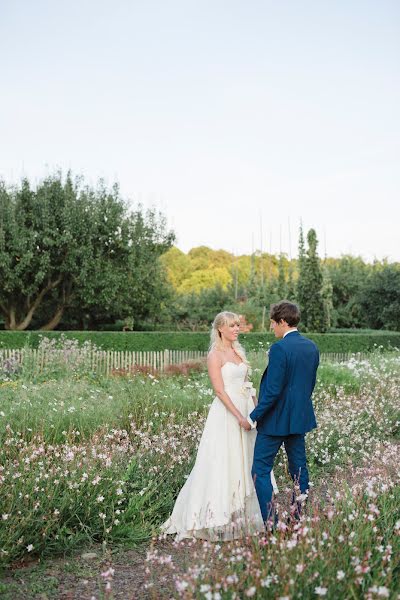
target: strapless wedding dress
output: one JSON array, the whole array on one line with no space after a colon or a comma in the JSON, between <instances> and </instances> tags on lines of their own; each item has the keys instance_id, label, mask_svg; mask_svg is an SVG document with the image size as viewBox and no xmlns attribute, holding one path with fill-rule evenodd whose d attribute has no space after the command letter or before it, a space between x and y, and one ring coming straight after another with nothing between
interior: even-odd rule
<instances>
[{"instance_id":1,"label":"strapless wedding dress","mask_svg":"<svg viewBox=\"0 0 400 600\"><path fill-rule=\"evenodd\" d=\"M251 474L253 458L256 430L246 431L240 427L237 420L217 396L212 402L200 442L194 467L179 494L170 517L162 527L162 531L168 534L177 534L177 539L190 538L194 537L214 541L221 541L235 539L247 534L263 530L264 526ZM226 362L221 369L225 390L234 404L245 417L253 410L254 406L251 394L252 384L246 381L247 367L245 363ZM271 481L275 491L277 490L274 476L271 472Z\"/></svg>"}]
</instances>

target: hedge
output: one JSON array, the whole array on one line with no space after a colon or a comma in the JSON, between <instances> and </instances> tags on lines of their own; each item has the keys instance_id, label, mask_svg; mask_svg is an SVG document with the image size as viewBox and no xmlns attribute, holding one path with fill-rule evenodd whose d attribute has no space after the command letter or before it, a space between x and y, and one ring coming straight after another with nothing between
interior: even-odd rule
<instances>
[{"instance_id":1,"label":"hedge","mask_svg":"<svg viewBox=\"0 0 400 600\"><path fill-rule=\"evenodd\" d=\"M53 338L63 335L68 339L76 339L81 343L89 340L97 346L105 350L147 351L168 349L195 350L206 351L209 344L209 334L205 332L106 332L92 331L44 332L38 331L0 331L0 348L21 348L25 346L36 348L42 336ZM371 351L380 346L387 350L394 347L400 348L400 332L393 332L377 331L373 333L363 334L347 333L305 334L308 338L312 339L318 346L321 352L346 353ZM241 335L241 342L247 350L252 350L269 345L275 341L273 334L269 333L250 333Z\"/></svg>"}]
</instances>

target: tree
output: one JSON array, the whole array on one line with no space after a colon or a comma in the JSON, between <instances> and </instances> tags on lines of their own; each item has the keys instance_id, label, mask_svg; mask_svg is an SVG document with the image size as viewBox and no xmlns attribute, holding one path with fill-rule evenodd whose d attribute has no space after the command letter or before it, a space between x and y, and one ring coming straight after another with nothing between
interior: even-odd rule
<instances>
[{"instance_id":1,"label":"tree","mask_svg":"<svg viewBox=\"0 0 400 600\"><path fill-rule=\"evenodd\" d=\"M160 262L160 257L171 245L174 240L174 234L167 231L165 217L159 213L150 209L144 212L140 205L135 211L127 215L127 235L125 242L128 249L128 261L126 265L119 263L119 267L125 276L124 285L121 284L121 316L132 315L136 325L141 327L148 322L159 322L166 303L171 298L171 292L164 269ZM112 308L108 301L108 311Z\"/></svg>"},{"instance_id":2,"label":"tree","mask_svg":"<svg viewBox=\"0 0 400 600\"><path fill-rule=\"evenodd\" d=\"M375 263L373 270L367 279L359 295L360 304L368 326L375 329L400 330L400 263L395 263L391 264L385 263Z\"/></svg>"},{"instance_id":3,"label":"tree","mask_svg":"<svg viewBox=\"0 0 400 600\"><path fill-rule=\"evenodd\" d=\"M199 269L193 272L190 276L186 278L178 288L178 292L182 293L199 292L204 289L211 289L219 285L225 289L226 289L228 285L232 283L232 276L229 268L225 267L213 267L215 268L203 269Z\"/></svg>"},{"instance_id":4,"label":"tree","mask_svg":"<svg viewBox=\"0 0 400 600\"><path fill-rule=\"evenodd\" d=\"M216 285L214 288L201 290L199 293L179 294L176 296L175 301L171 307L171 317L173 322L178 325L178 329L189 329L193 331L200 330L208 330L211 326L212 321L217 313L228 309L231 299L229 292L220 285Z\"/></svg>"},{"instance_id":5,"label":"tree","mask_svg":"<svg viewBox=\"0 0 400 600\"><path fill-rule=\"evenodd\" d=\"M324 318L325 325L328 330L332 325L333 299L333 288L328 269L327 269L325 264L322 270L322 280L321 295L323 300Z\"/></svg>"},{"instance_id":6,"label":"tree","mask_svg":"<svg viewBox=\"0 0 400 600\"><path fill-rule=\"evenodd\" d=\"M256 268L256 257L254 251L250 257L250 268L244 296L247 300L247 298L256 296L260 290L263 290L264 284L261 280L257 273Z\"/></svg>"},{"instance_id":7,"label":"tree","mask_svg":"<svg viewBox=\"0 0 400 600\"><path fill-rule=\"evenodd\" d=\"M324 309L324 301L322 293L323 279L320 261L317 252L317 248L318 242L316 233L314 229L310 229L307 235L308 248L306 253L304 250L304 239L300 229L299 260L298 301L300 305L303 324L307 331L325 332L327 327L326 317L326 313Z\"/></svg>"},{"instance_id":8,"label":"tree","mask_svg":"<svg viewBox=\"0 0 400 600\"><path fill-rule=\"evenodd\" d=\"M363 258L346 255L338 259L326 259L325 264L332 286L332 322L333 326L341 328L358 328L366 325L365 318L360 306L359 297L360 293L371 270L370 266L364 263Z\"/></svg>"},{"instance_id":9,"label":"tree","mask_svg":"<svg viewBox=\"0 0 400 600\"><path fill-rule=\"evenodd\" d=\"M41 324L43 329L53 329L58 325L66 309L78 305L81 311L96 312L110 312L120 317L131 316L142 318L155 310L160 301L162 273L158 258L173 242L173 234L167 232L163 217L149 210L145 215L140 206L134 213L129 213L116 185L109 192L101 182L96 190L83 186L80 179L73 180L69 172L64 182L60 174L48 177L33 190L27 179L23 180L20 188L8 189L4 182L0 182L0 278L3 284L0 293L0 310L4 315L6 329L26 329L34 318L47 317Z\"/></svg>"},{"instance_id":10,"label":"tree","mask_svg":"<svg viewBox=\"0 0 400 600\"><path fill-rule=\"evenodd\" d=\"M191 270L191 262L190 257L175 246L173 246L163 254L160 260L166 270L169 280L175 289L179 288L186 278L190 276Z\"/></svg>"},{"instance_id":11,"label":"tree","mask_svg":"<svg viewBox=\"0 0 400 600\"><path fill-rule=\"evenodd\" d=\"M305 312L308 298L306 270L306 256L304 238L303 229L302 224L300 224L299 237L299 247L298 252L299 256L298 261L298 270L299 274L297 282L296 293L296 300L300 307L302 314L302 320L305 324Z\"/></svg>"},{"instance_id":12,"label":"tree","mask_svg":"<svg viewBox=\"0 0 400 600\"><path fill-rule=\"evenodd\" d=\"M288 276L287 291L286 296L289 301L294 302L296 297L296 290L294 278L294 270L293 261L291 260L290 259L288 271Z\"/></svg>"},{"instance_id":13,"label":"tree","mask_svg":"<svg viewBox=\"0 0 400 600\"><path fill-rule=\"evenodd\" d=\"M287 292L287 287L285 274L284 257L282 253L280 253L279 257L278 270L277 293L280 299L286 298Z\"/></svg>"}]
</instances>

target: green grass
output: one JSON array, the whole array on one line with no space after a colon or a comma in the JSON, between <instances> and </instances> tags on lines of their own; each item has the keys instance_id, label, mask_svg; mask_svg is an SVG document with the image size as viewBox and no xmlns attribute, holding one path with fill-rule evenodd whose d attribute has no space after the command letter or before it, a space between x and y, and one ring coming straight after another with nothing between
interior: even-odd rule
<instances>
[{"instance_id":1,"label":"green grass","mask_svg":"<svg viewBox=\"0 0 400 600\"><path fill-rule=\"evenodd\" d=\"M127 429L133 419L140 427L152 412L158 412L158 417L152 422L154 431L160 430L172 411L177 421L182 421L190 411L198 410L204 413L213 396L206 371L187 377L179 376L169 377L161 375L158 379L153 377L86 377L81 372L69 378L64 371L57 373L51 368L50 372L45 371L31 380L31 371L21 373L17 379L0 384L1 410L5 413L2 422L6 419L8 424L22 433L24 440L29 441L39 432L47 443L62 443L69 439L65 432L80 431L80 440L88 440L94 432L102 427ZM376 354L367 361L361 361L357 368L350 368L349 364L321 363L318 370L316 391L325 390L334 396L338 393L356 393L370 381L376 382L382 372L394 376L396 372L396 356ZM262 355L252 355L253 372L251 378L257 390L266 362ZM0 426L0 443L4 442L5 428ZM394 365L394 373L389 369Z\"/></svg>"},{"instance_id":2,"label":"green grass","mask_svg":"<svg viewBox=\"0 0 400 600\"><path fill-rule=\"evenodd\" d=\"M208 387L205 387L206 374L196 377L191 388L189 382L183 378L164 378L161 384L147 377L137 377L132 379L118 378L100 378L96 380L75 379L51 380L32 384L22 381L11 382L0 388L1 408L9 425L20 432L25 441L30 442L35 435L40 434L45 442L55 444L64 443L73 431L79 431L80 441L89 440L93 433L102 428L128 429L133 420L140 427L152 413L159 411L159 417L153 421L153 431L162 428L164 421L173 410L178 420L182 420L190 410L203 410L205 404L209 402ZM7 433L4 427L0 427L0 444L4 442Z\"/></svg>"}]
</instances>

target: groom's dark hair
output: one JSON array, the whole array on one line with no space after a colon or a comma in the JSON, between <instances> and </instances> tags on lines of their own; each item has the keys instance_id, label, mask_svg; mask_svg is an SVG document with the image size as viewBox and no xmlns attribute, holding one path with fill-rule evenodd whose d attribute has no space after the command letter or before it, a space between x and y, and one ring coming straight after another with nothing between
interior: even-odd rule
<instances>
[{"instance_id":1,"label":"groom's dark hair","mask_svg":"<svg viewBox=\"0 0 400 600\"><path fill-rule=\"evenodd\" d=\"M270 314L271 319L278 323L283 320L291 327L297 326L300 320L300 311L297 305L286 300L283 300L275 304L271 305Z\"/></svg>"}]
</instances>

